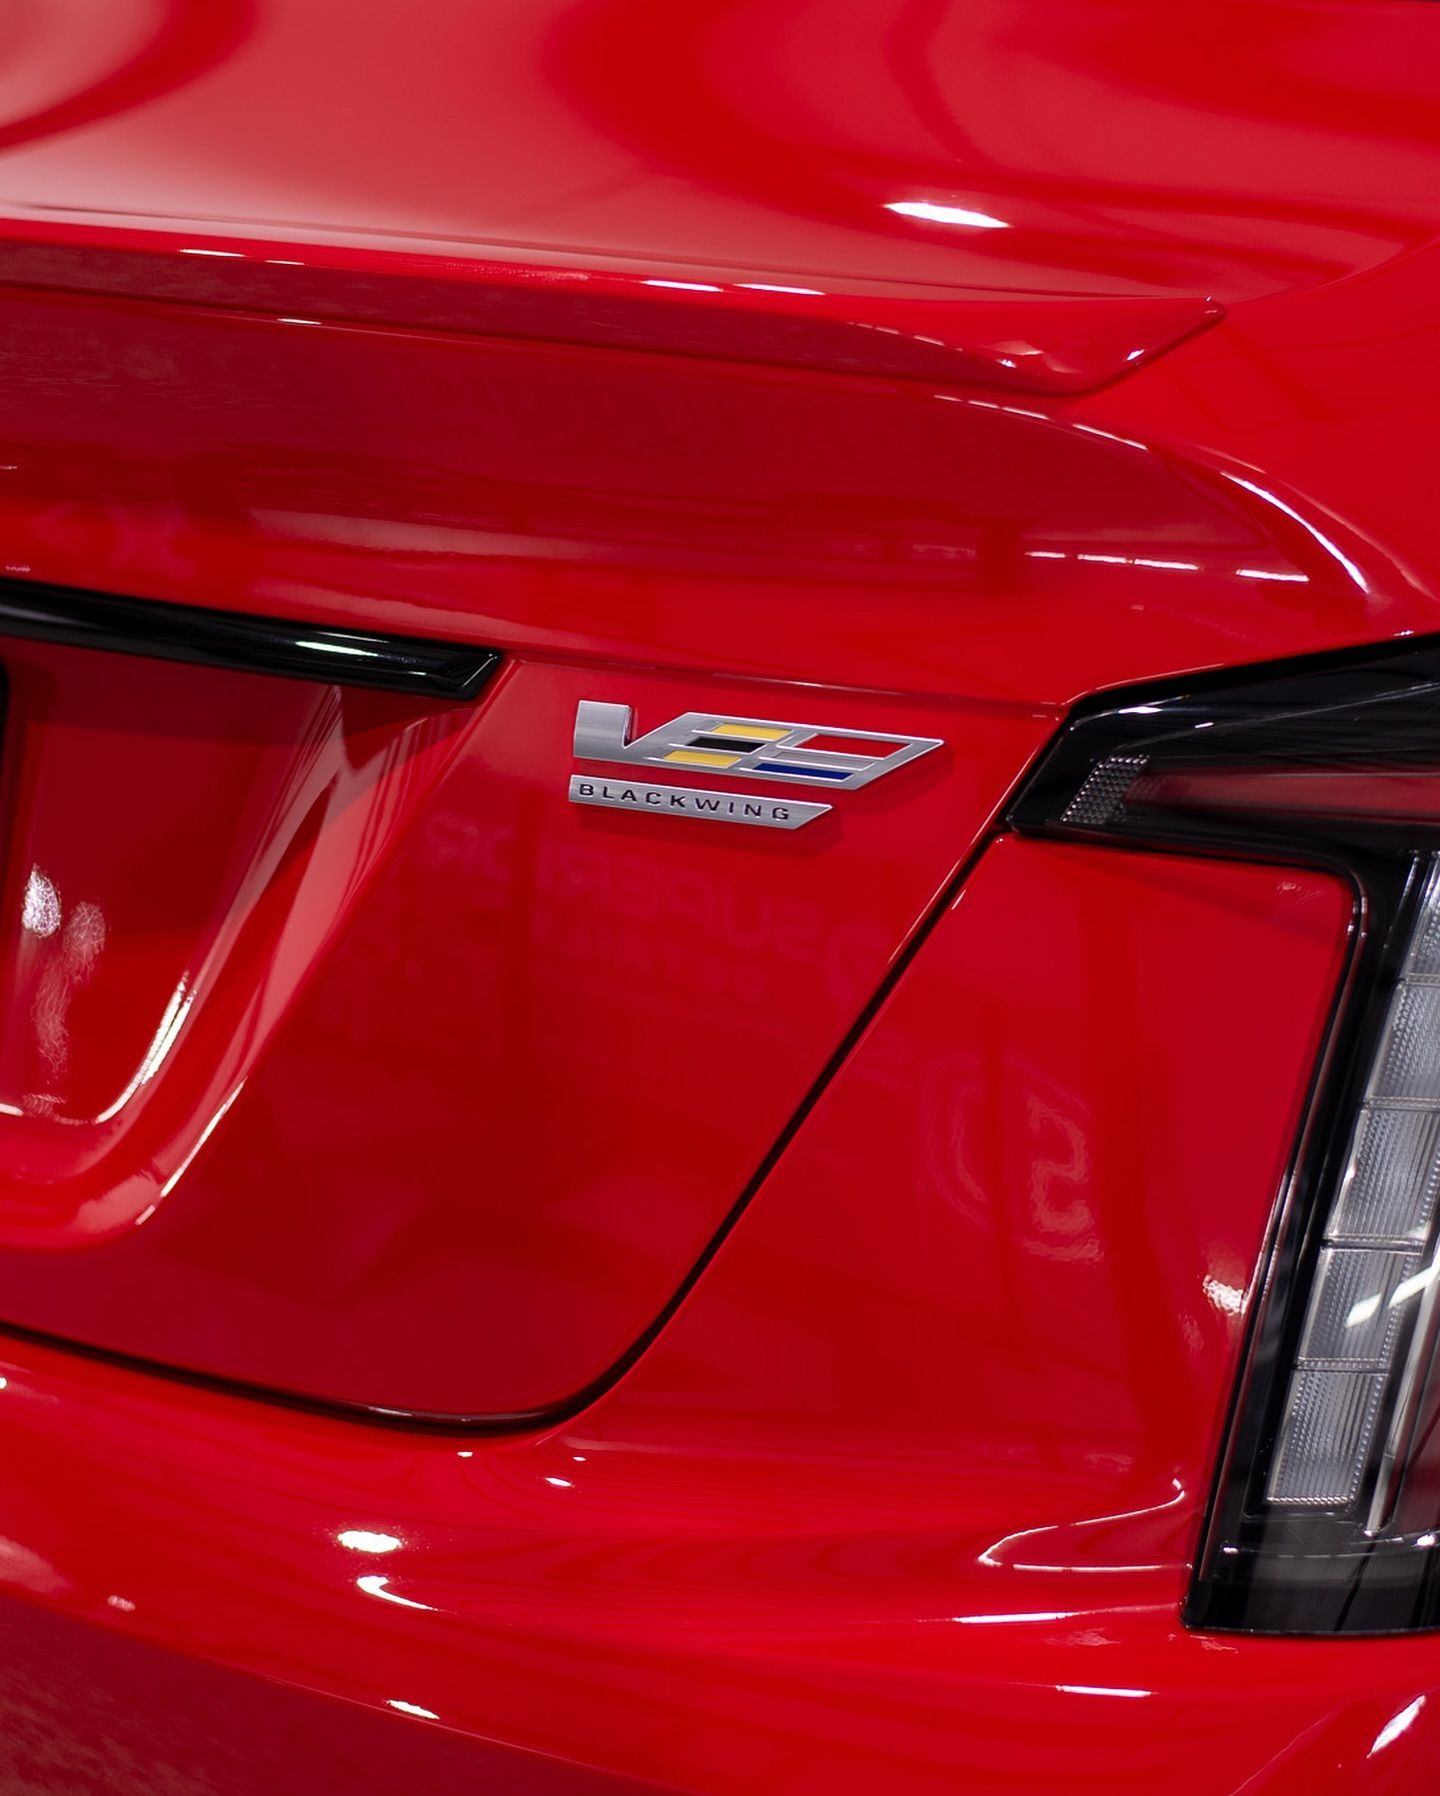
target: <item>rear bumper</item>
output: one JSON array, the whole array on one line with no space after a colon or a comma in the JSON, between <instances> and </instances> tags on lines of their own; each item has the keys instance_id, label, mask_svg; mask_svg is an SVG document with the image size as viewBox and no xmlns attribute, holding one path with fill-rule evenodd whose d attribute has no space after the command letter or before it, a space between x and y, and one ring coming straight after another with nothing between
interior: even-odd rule
<instances>
[{"instance_id":1,"label":"rear bumper","mask_svg":"<svg viewBox=\"0 0 1440 1796\"><path fill-rule=\"evenodd\" d=\"M581 1792L653 1786L708 1791L1005 1791L1354 1792L1413 1788L1440 1751L1440 1641L1281 1642L1184 1635L1175 1578L1095 1572L1088 1610L1067 1593L1050 1613L944 1614L946 1585L964 1586L964 1546L921 1524L861 1527L862 1476L841 1466L791 1479L791 1504L756 1524L756 1469L719 1451L655 1475L656 1443L593 1442L582 1419L563 1435L503 1445L406 1438L174 1386L38 1346L4 1352L0 1656L0 1769L6 1789L287 1791L461 1789L492 1776L518 1791ZM387 1555L346 1548L342 1535L392 1533L405 1544Z\"/></svg>"},{"instance_id":2,"label":"rear bumper","mask_svg":"<svg viewBox=\"0 0 1440 1796\"><path fill-rule=\"evenodd\" d=\"M1246 1288L1340 960L1349 900L1329 878L1280 869L1003 841L986 854L669 1325L620 1382L563 1424L526 1436L423 1432L275 1406L33 1342L0 1345L0 1627L17 1645L0 1662L14 1788L50 1789L23 1767L85 1755L99 1789L154 1788L160 1766L201 1788L397 1791L497 1780L524 1792L656 1787L709 1793L1155 1791L1204 1796L1409 1788L1440 1751L1440 1639L1290 1641L1189 1634L1178 1623L1238 1349ZM1268 1029L1242 1026L1259 1003Z\"/></svg>"}]
</instances>

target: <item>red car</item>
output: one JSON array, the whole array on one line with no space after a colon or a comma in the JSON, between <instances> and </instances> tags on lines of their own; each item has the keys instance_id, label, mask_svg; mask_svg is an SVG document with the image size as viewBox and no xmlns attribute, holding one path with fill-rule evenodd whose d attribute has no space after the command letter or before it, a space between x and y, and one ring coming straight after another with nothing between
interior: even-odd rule
<instances>
[{"instance_id":1,"label":"red car","mask_svg":"<svg viewBox=\"0 0 1440 1796\"><path fill-rule=\"evenodd\" d=\"M1371 1796L1433 1788L1440 1768L1440 7L1417 0L406 0L11 0L0 22L0 964L0 1796L688 1792L701 1796Z\"/></svg>"}]
</instances>

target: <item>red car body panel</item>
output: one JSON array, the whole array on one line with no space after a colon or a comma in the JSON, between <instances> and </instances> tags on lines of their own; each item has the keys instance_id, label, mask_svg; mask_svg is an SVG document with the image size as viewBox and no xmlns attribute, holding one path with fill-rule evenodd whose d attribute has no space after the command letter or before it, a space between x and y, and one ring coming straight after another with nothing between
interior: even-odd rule
<instances>
[{"instance_id":1,"label":"red car body panel","mask_svg":"<svg viewBox=\"0 0 1440 1796\"><path fill-rule=\"evenodd\" d=\"M1288 871L999 843L986 855L671 1326L618 1386L564 1426L510 1441L389 1431L214 1396L38 1347L6 1354L0 1408L13 1442L0 1483L18 1543L0 1558L8 1585L42 1603L263 1674L677 1788L937 1789L966 1775L993 1785L1209 1789L1290 1748L1297 1707L1314 1721L1313 1645L1263 1646L1278 1679L1255 1706L1248 1644L1182 1635L1175 1618L1234 1366L1247 1285L1341 961L1350 897L1335 881ZM1371 1666L1405 1665L1407 1701L1431 1651L1360 1645ZM1198 1761L1176 1757L1176 1738L1205 1736L1222 1701L1226 1740ZM1398 1706L1347 1688L1343 1706L1381 1725ZM1095 989L1115 989L1117 957L1127 962L1116 1010L1097 1019ZM1244 1116L1243 1128L1216 1129L1216 1107ZM1246 1028L1258 1003L1274 1027Z\"/></svg>"},{"instance_id":2,"label":"red car body panel","mask_svg":"<svg viewBox=\"0 0 1440 1796\"><path fill-rule=\"evenodd\" d=\"M1269 1224L1344 963L1351 897L1323 873L995 839L1005 800L1074 702L1104 688L1440 629L1432 435L1440 367L1440 10L1403 0L1155 8L1137 0L970 4L605 0L377 7L21 0L0 69L0 508L6 576L150 600L488 645L504 665L470 707L6 638L0 950L11 992L0 1037L0 1629L0 1774L15 1791L292 1788L755 1791L1154 1790L1209 1796L1413 1789L1440 1761L1437 1640L1260 1640L1185 1631L1179 1621ZM568 806L577 700L630 704L644 729L699 707L945 740L802 834L714 830Z\"/></svg>"},{"instance_id":3,"label":"red car body panel","mask_svg":"<svg viewBox=\"0 0 1440 1796\"><path fill-rule=\"evenodd\" d=\"M8 662L17 732L10 759L12 1024L0 1054L8 1145L0 1210L0 1311L12 1323L283 1391L400 1412L460 1417L543 1414L593 1385L647 1331L706 1247L877 984L1050 728L1043 715L852 694L810 702L822 724L937 735L947 746L809 827L801 852L786 832L697 827L577 808L565 796L577 699L629 701L648 729L695 703L696 678L513 661L479 707L464 709L220 670L143 662L117 682L113 656L27 643ZM769 689L709 678L705 703L744 718L774 709Z\"/></svg>"}]
</instances>

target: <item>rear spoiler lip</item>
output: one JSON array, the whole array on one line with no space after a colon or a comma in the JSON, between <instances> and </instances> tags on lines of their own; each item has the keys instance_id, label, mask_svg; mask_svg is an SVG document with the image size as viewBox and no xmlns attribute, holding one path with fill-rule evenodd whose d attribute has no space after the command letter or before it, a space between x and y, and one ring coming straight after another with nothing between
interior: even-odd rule
<instances>
[{"instance_id":1,"label":"rear spoiler lip","mask_svg":"<svg viewBox=\"0 0 1440 1796\"><path fill-rule=\"evenodd\" d=\"M470 244L422 249L369 238L359 243L332 231L306 242L157 221L12 217L0 218L0 284L210 307L292 322L394 328L663 353L1054 396L1076 395L1103 388L1223 318L1225 309L1210 297L1136 297L924 284L772 269L733 270L658 258L643 261L606 254Z\"/></svg>"}]
</instances>

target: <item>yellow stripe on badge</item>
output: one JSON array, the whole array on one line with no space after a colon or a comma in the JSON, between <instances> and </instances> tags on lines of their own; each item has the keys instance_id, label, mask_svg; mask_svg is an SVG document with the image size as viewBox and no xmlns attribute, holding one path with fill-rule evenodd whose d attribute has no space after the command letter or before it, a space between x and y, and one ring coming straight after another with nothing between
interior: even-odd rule
<instances>
[{"instance_id":1,"label":"yellow stripe on badge","mask_svg":"<svg viewBox=\"0 0 1440 1796\"><path fill-rule=\"evenodd\" d=\"M757 741L776 741L792 732L788 730L769 726L733 723L720 723L703 733L708 735L726 737L737 737Z\"/></svg>"},{"instance_id":2,"label":"yellow stripe on badge","mask_svg":"<svg viewBox=\"0 0 1440 1796\"><path fill-rule=\"evenodd\" d=\"M663 758L665 762L683 765L719 769L734 767L743 757L738 754L733 755L714 751L678 749L669 752Z\"/></svg>"}]
</instances>

